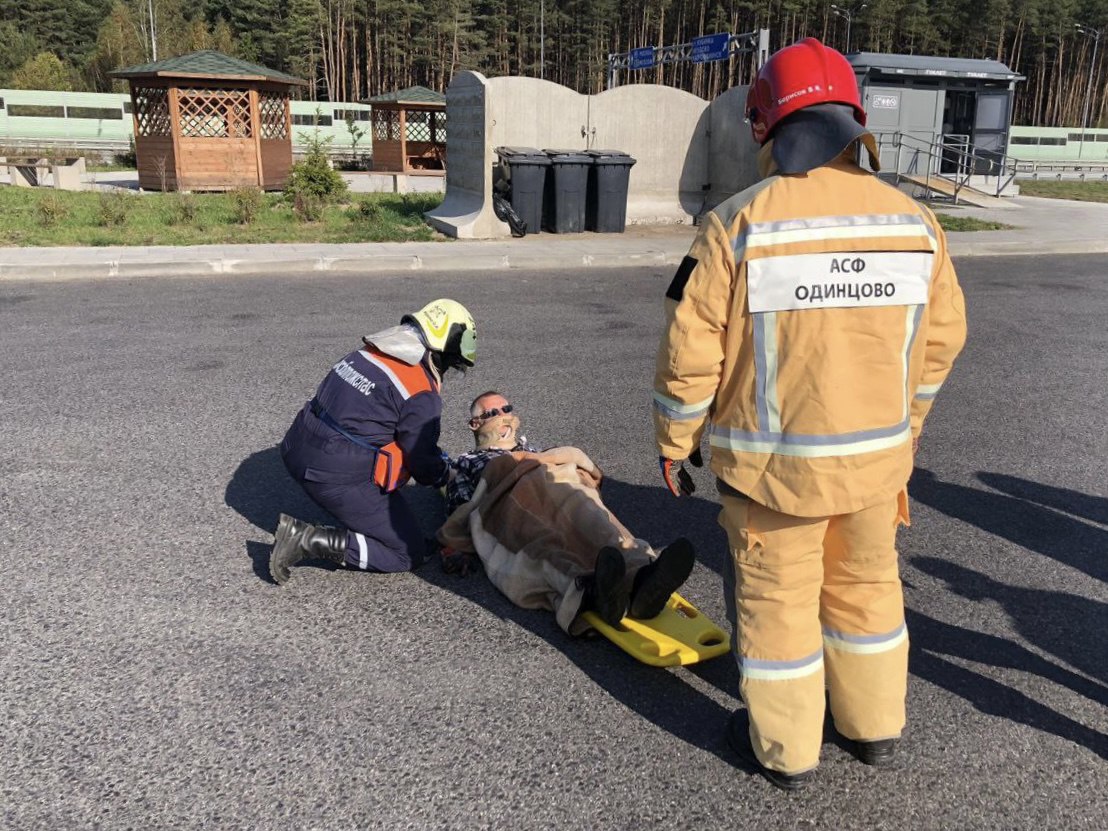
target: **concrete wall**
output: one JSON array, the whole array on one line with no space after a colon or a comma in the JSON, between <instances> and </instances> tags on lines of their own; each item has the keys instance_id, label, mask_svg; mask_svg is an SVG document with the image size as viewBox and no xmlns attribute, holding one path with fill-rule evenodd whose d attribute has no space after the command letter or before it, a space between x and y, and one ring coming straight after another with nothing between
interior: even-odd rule
<instances>
[{"instance_id":1,"label":"concrete wall","mask_svg":"<svg viewBox=\"0 0 1108 831\"><path fill-rule=\"evenodd\" d=\"M447 195L443 206L427 214L430 223L446 233L461 237L508 235L508 227L491 216L491 195L488 190L497 146L519 146L543 149L604 149L625 151L638 161L630 172L627 217L629 223L690 223L707 209L756 181L754 146L742 117L747 88L731 90L711 104L682 90L656 85L631 85L588 96L545 80L517 77L485 78L477 73L458 73L447 92ZM486 182L480 182L479 170L484 170ZM484 130L483 149L477 136ZM484 106L484 120L475 107ZM453 175L457 164L462 175Z\"/></svg>"},{"instance_id":2,"label":"concrete wall","mask_svg":"<svg viewBox=\"0 0 1108 831\"><path fill-rule=\"evenodd\" d=\"M630 85L591 96L582 95L552 82L524 77L502 77L488 80L492 146L519 146L560 149L608 149L624 151L637 160L630 174L628 201L628 222L690 222L703 205L707 172L708 134L704 115L708 102L684 91L657 85Z\"/></svg>"},{"instance_id":3,"label":"concrete wall","mask_svg":"<svg viewBox=\"0 0 1108 831\"><path fill-rule=\"evenodd\" d=\"M760 180L757 170L757 154L759 149L752 138L749 125L745 121L745 108L748 86L731 88L719 96L709 105L709 180L711 185L706 207L710 209L721 203L730 196L743 190Z\"/></svg>"}]
</instances>

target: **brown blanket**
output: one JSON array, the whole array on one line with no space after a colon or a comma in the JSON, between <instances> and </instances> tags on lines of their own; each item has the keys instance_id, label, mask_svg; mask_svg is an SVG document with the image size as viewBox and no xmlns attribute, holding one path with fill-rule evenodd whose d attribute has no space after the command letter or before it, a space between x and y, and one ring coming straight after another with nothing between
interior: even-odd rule
<instances>
[{"instance_id":1,"label":"brown blanket","mask_svg":"<svg viewBox=\"0 0 1108 831\"><path fill-rule=\"evenodd\" d=\"M627 566L627 581L655 555L647 543L634 537L602 503L598 490L603 477L600 470L579 448L563 447L540 453L513 452L490 460L471 501L457 508L438 532L438 540L446 546L478 554L491 581L517 606L554 610L560 627L574 635L588 628L578 617L584 593L578 578L592 574L600 547L610 545L623 550Z\"/></svg>"}]
</instances>

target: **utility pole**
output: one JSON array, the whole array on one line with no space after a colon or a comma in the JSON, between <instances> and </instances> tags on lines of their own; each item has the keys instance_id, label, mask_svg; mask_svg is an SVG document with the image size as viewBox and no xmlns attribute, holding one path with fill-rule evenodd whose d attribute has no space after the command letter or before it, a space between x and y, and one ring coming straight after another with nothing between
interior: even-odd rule
<instances>
[{"instance_id":1,"label":"utility pole","mask_svg":"<svg viewBox=\"0 0 1108 831\"><path fill-rule=\"evenodd\" d=\"M841 7L835 4L831 4L830 9L834 14L846 20L846 52L850 53L851 37L851 28L853 15L867 7L868 3L862 3L856 9L852 10Z\"/></svg>"},{"instance_id":2,"label":"utility pole","mask_svg":"<svg viewBox=\"0 0 1108 831\"><path fill-rule=\"evenodd\" d=\"M1093 38L1094 44L1083 110L1081 140L1079 147L1079 158L1080 160L1086 139L1086 133L1088 117L1088 113L1092 91L1093 80L1096 69L1097 52L1101 31L1077 23L1074 28L1081 34Z\"/></svg>"}]
</instances>

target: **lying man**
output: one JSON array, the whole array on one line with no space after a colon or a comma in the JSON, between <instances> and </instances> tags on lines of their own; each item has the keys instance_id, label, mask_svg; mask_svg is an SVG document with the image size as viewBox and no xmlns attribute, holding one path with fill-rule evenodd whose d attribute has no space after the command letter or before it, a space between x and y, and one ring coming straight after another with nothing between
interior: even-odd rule
<instances>
[{"instance_id":1,"label":"lying man","mask_svg":"<svg viewBox=\"0 0 1108 831\"><path fill-rule=\"evenodd\" d=\"M670 595L686 581L695 560L690 542L681 537L657 555L646 542L634 537L599 499L602 472L582 450L567 446L539 452L519 433L520 421L508 399L492 390L479 396L472 402L470 424L477 448L452 461L453 475L446 489L449 517L438 533L446 571L465 571L474 552L494 585L519 607L553 610L560 627L569 634L580 634L589 628L579 614L592 609L608 624L616 627L625 615L645 620L660 615Z\"/></svg>"}]
</instances>

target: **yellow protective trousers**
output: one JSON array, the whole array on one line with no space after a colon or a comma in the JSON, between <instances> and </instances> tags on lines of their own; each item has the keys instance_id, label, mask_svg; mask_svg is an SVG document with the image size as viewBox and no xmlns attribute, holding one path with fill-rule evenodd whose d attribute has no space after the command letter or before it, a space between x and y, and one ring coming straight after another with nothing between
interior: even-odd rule
<instances>
[{"instance_id":1,"label":"yellow protective trousers","mask_svg":"<svg viewBox=\"0 0 1108 831\"><path fill-rule=\"evenodd\" d=\"M905 723L908 643L895 545L896 528L908 522L907 493L853 513L827 517L797 517L773 511L723 486L720 523L728 535L731 555L725 576L727 609L734 635L732 641L741 674L740 693L749 711L751 740L758 759L766 767L793 775L818 765L823 730L826 686L836 730L846 738L866 741L898 737Z\"/></svg>"}]
</instances>

